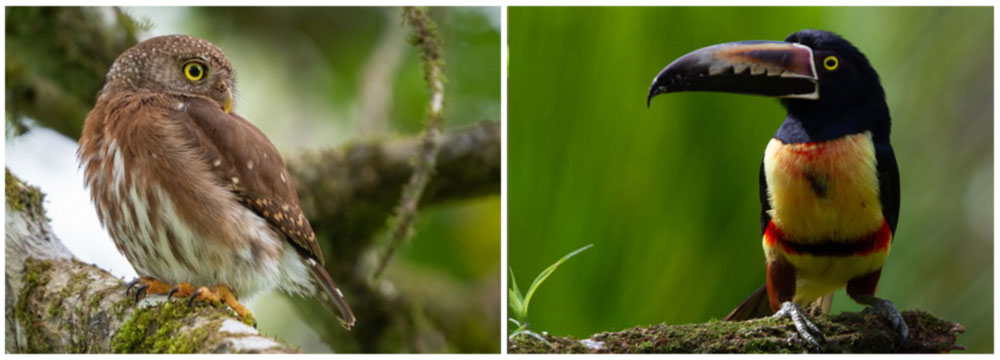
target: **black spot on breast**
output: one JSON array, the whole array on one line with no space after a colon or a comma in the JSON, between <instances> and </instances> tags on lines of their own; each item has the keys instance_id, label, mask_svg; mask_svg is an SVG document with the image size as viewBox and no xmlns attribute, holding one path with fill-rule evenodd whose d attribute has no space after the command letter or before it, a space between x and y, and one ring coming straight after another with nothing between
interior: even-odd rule
<instances>
[{"instance_id":1,"label":"black spot on breast","mask_svg":"<svg viewBox=\"0 0 1000 360\"><path fill-rule=\"evenodd\" d=\"M828 186L828 180L824 176L808 171L804 174L808 180L813 191L819 198L825 198L827 194Z\"/></svg>"}]
</instances>

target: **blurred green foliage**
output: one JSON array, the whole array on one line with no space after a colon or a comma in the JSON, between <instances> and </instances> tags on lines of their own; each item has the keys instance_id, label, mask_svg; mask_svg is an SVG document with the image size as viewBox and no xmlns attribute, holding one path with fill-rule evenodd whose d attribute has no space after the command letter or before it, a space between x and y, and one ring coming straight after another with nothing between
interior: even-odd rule
<instances>
[{"instance_id":1,"label":"blurred green foliage","mask_svg":"<svg viewBox=\"0 0 1000 360\"><path fill-rule=\"evenodd\" d=\"M646 93L655 74L677 57L704 46L737 40L780 40L799 29L814 28L838 32L864 52L880 74L894 121L892 138L901 172L902 208L892 253L883 272L878 294L895 302L901 309L920 308L964 325L968 331L958 339L971 352L993 352L993 21L991 8L660 7L656 8L513 8L509 9L508 240L509 266L527 274L542 270L554 258L590 242L596 244L593 252L565 265L533 302L532 330L577 336L663 322L679 325L722 317L765 280L759 228L758 172L765 145L785 117L781 105L774 99L718 93L680 93L656 98L649 110L645 105ZM841 291L834 298L834 312L862 309Z\"/></svg>"}]
</instances>

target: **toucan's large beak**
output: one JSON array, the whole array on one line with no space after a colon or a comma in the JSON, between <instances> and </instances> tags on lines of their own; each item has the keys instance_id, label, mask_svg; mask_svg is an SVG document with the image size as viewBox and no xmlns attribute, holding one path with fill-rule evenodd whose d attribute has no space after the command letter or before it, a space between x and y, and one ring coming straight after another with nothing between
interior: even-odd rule
<instances>
[{"instance_id":1,"label":"toucan's large beak","mask_svg":"<svg viewBox=\"0 0 1000 360\"><path fill-rule=\"evenodd\" d=\"M789 98L819 99L819 90L818 79L813 60L813 52L809 47L799 44L774 41L745 41L714 45L686 54L665 67L655 78L649 90L647 101L647 107L652 98L658 94L683 91L715 91Z\"/></svg>"}]
</instances>

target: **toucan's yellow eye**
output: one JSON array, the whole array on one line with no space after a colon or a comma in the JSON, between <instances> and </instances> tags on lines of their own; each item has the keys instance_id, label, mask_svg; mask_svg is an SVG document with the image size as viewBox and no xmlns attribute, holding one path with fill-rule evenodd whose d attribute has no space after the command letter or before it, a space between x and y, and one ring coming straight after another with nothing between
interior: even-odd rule
<instances>
[{"instance_id":1,"label":"toucan's yellow eye","mask_svg":"<svg viewBox=\"0 0 1000 360\"><path fill-rule=\"evenodd\" d=\"M197 81L201 79L205 76L205 70L204 65L198 62L189 62L184 65L183 70L184 73L187 78L192 81Z\"/></svg>"},{"instance_id":2,"label":"toucan's yellow eye","mask_svg":"<svg viewBox=\"0 0 1000 360\"><path fill-rule=\"evenodd\" d=\"M828 56L823 60L823 64L826 70L831 71L832 71L838 68L839 64L837 57L833 56Z\"/></svg>"}]
</instances>

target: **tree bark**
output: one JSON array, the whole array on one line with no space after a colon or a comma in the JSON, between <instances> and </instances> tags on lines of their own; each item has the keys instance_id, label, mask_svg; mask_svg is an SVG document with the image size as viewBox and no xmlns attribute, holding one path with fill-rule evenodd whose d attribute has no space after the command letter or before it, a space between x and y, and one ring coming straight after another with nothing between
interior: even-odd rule
<instances>
[{"instance_id":1,"label":"tree bark","mask_svg":"<svg viewBox=\"0 0 1000 360\"><path fill-rule=\"evenodd\" d=\"M765 318L740 322L714 321L700 324L670 325L663 324L646 327L636 327L616 332L605 332L596 334L587 339L579 340L574 337L543 336L552 346L530 336L518 336L508 342L508 353L796 353L813 352L797 334L790 320ZM898 332L890 327L884 319L877 314L845 313L834 316L820 316L811 318L824 332L826 339L821 352L828 353L944 353L965 348L955 344L958 334L966 331L960 324L940 319L924 311L904 311L903 315L909 327L909 339L900 345Z\"/></svg>"},{"instance_id":2,"label":"tree bark","mask_svg":"<svg viewBox=\"0 0 1000 360\"><path fill-rule=\"evenodd\" d=\"M78 261L52 232L41 204L43 196L38 189L24 184L7 170L5 175L6 199L5 271L6 307L6 325L5 350L10 353L125 353L138 352L171 353L288 353L297 351L272 338L259 334L256 329L241 322L228 309L195 303L188 307L185 301L165 301L164 296L152 296L136 304L134 299L125 295L125 284L104 270Z\"/></svg>"}]
</instances>

